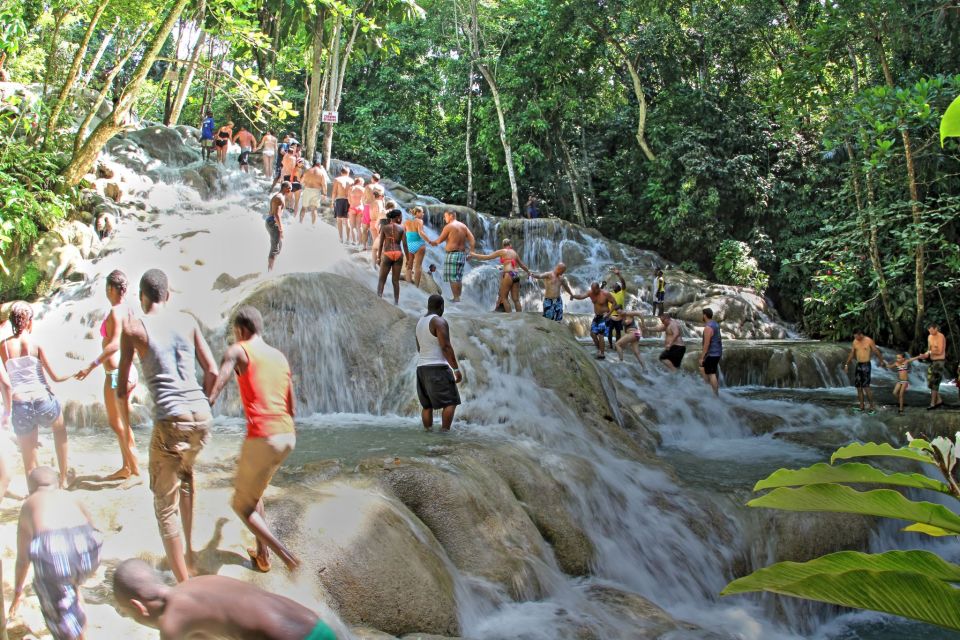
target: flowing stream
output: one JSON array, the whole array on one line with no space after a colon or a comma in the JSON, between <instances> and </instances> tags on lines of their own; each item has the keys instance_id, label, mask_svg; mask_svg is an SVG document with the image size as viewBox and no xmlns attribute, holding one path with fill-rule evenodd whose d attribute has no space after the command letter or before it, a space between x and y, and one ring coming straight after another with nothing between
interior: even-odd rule
<instances>
[{"instance_id":1,"label":"flowing stream","mask_svg":"<svg viewBox=\"0 0 960 640\"><path fill-rule=\"evenodd\" d=\"M429 460L443 468L445 454L474 447L505 447L513 455L534 462L564 489L567 509L594 547L589 577L572 578L562 571L549 544L521 551L523 570L511 588L460 569L439 549L454 583L460 632L464 638L732 638L774 640L800 638L873 639L953 637L932 628L861 613L842 616L828 607L769 597L720 599L717 595L730 579L782 558L783 548L805 549L804 533L775 527L769 515L744 508L752 483L776 469L824 461L832 443L818 442L823 430L853 441L886 433L880 421L848 413L850 390L830 390L846 383L836 365L811 342L749 343L744 348L807 350L822 382L816 389L780 389L751 364L717 400L693 374L667 375L656 367L656 341L643 342L644 366L607 360L595 370L599 406L610 406L609 430L586 426L583 407L571 406L566 393L541 376L569 375L561 349L588 349L565 340L553 350L524 350L535 315L489 314L500 276L491 265L468 269L464 302L447 310L451 325L470 328L457 346L466 350L464 400L453 435L423 434L413 392L414 357L409 328L425 306L426 294L403 284L400 310L377 305L355 311L346 303L377 284L368 256L357 256L339 243L333 226L289 221L276 272L266 274L267 237L262 217L267 205L266 181L229 169L224 178L227 195L205 201L170 170L164 182L126 178L151 208L139 219L127 218L96 261L84 263L85 281L66 284L37 306L36 332L61 370L77 369L99 350L97 327L107 307L103 291L106 274L118 267L131 276L130 302L135 304L136 281L146 268L161 267L171 277L172 303L198 317L218 355L226 344L225 321L233 307L286 275L319 272L341 275L349 285L335 288L292 286L281 292L285 325L267 334L289 356L297 379L298 448L276 480L282 492L294 492L305 477L337 478L372 458ZM544 271L576 251L583 261L570 274L575 288L601 277L612 261L609 241L545 221L530 221L519 253L533 270ZM98 408L101 380L93 375L88 381L60 383L55 392L69 403L73 447L81 457L116 448ZM629 615L612 613L593 596L602 587L642 596L685 625L654 632ZM220 406L214 443L202 456L219 461L238 449L243 427L232 385ZM863 549L922 544L886 527L866 527ZM149 429L147 399L137 396L137 432L142 456ZM503 236L496 222L484 217L483 251L491 251ZM395 313L396 334L385 335L371 316ZM407 517L407 526L428 545L437 543L419 520ZM647 447L622 434L629 426L654 438ZM539 309L537 286L524 284L524 304ZM633 265L651 269L657 264L651 254L635 253ZM442 264L440 251L431 248L423 265ZM826 525L806 532L829 541L833 534ZM935 547L957 556L957 544L942 542ZM881 374L878 395L892 377ZM589 312L588 306L574 305L567 312ZM847 398L840 409L830 398Z\"/></svg>"}]
</instances>

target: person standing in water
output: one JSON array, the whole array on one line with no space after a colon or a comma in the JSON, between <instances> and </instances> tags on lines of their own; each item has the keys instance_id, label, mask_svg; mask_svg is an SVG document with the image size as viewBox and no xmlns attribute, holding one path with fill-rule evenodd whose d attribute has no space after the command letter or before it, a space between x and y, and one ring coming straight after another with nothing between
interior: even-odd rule
<instances>
[{"instance_id":1,"label":"person standing in water","mask_svg":"<svg viewBox=\"0 0 960 640\"><path fill-rule=\"evenodd\" d=\"M380 175L377 173L373 173L370 178L370 182L366 184L362 198L362 203L360 209L360 217L357 219L354 233L358 239L358 243L365 245L366 238L359 240L362 227L365 223L369 229L371 214L371 208L374 206L378 190L382 197L385 192L383 187L380 183ZM371 229L371 233L375 236L378 231Z\"/></svg>"},{"instance_id":2,"label":"person standing in water","mask_svg":"<svg viewBox=\"0 0 960 640\"><path fill-rule=\"evenodd\" d=\"M351 242L355 242L359 244L359 231L360 223L363 213L363 202L365 194L364 179L358 176L354 178L353 184L348 190L347 195L349 208L348 209L348 236Z\"/></svg>"},{"instance_id":3,"label":"person standing in water","mask_svg":"<svg viewBox=\"0 0 960 640\"><path fill-rule=\"evenodd\" d=\"M565 276L566 267L564 263L560 261L552 271L538 274L532 272L529 277L544 281L545 289L543 307L543 317L559 322L563 321L563 304L561 290L565 291L572 298L574 294Z\"/></svg>"},{"instance_id":4,"label":"person standing in water","mask_svg":"<svg viewBox=\"0 0 960 640\"><path fill-rule=\"evenodd\" d=\"M670 372L676 372L682 364L682 360L686 351L679 322L667 313L662 311L659 316L661 322L661 326L651 330L655 332L664 333L664 349L659 356L659 360L664 363Z\"/></svg>"},{"instance_id":5,"label":"person standing in water","mask_svg":"<svg viewBox=\"0 0 960 640\"><path fill-rule=\"evenodd\" d=\"M221 164L225 163L230 141L233 136L233 128L234 124L232 121L228 121L228 123L219 129L217 134L217 138L215 142L218 159Z\"/></svg>"},{"instance_id":6,"label":"person standing in water","mask_svg":"<svg viewBox=\"0 0 960 640\"><path fill-rule=\"evenodd\" d=\"M417 388L418 398L422 408L422 421L425 431L432 430L434 410L441 410L441 430L447 432L451 427L457 407L461 402L457 386L463 379L450 338L448 322L442 317L444 310L444 300L442 296L434 294L429 297L426 315L419 319L416 329L416 342L418 351L417 378Z\"/></svg>"},{"instance_id":7,"label":"person standing in water","mask_svg":"<svg viewBox=\"0 0 960 640\"><path fill-rule=\"evenodd\" d=\"M605 359L605 347L607 328L606 324L610 313L614 310L619 310L620 306L609 292L602 289L599 283L592 282L588 291L582 294L570 296L572 300L585 299L589 298L593 304L595 314L591 324L591 337L598 350L596 358L601 360Z\"/></svg>"},{"instance_id":8,"label":"person standing in water","mask_svg":"<svg viewBox=\"0 0 960 640\"><path fill-rule=\"evenodd\" d=\"M443 269L443 279L450 284L454 302L460 302L462 293L462 283L466 261L466 256L474 252L475 239L469 228L458 220L455 213L449 210L444 212L445 227L437 239L429 242L433 247L445 244L446 256Z\"/></svg>"},{"instance_id":9,"label":"person standing in water","mask_svg":"<svg viewBox=\"0 0 960 640\"><path fill-rule=\"evenodd\" d=\"M255 136L251 133L242 125L240 125L238 133L234 136L233 141L240 146L240 152L238 162L241 169L244 173L249 173L249 156L257 144Z\"/></svg>"},{"instance_id":10,"label":"person standing in water","mask_svg":"<svg viewBox=\"0 0 960 640\"><path fill-rule=\"evenodd\" d=\"M882 367L885 363L882 354L873 340L869 337L865 336L861 330L856 329L853 334L852 348L844 365L848 367L855 357L857 362L854 374L854 386L856 386L860 413L865 411L864 396L869 400L869 414L875 414L875 407L870 387L871 383L871 352L875 354Z\"/></svg>"},{"instance_id":11,"label":"person standing in water","mask_svg":"<svg viewBox=\"0 0 960 640\"><path fill-rule=\"evenodd\" d=\"M490 254L483 254L471 253L469 257L484 261L492 260L499 258L502 270L500 287L498 293L498 297L494 308L495 312L501 308L508 314L511 310L510 302L512 298L514 310L519 313L521 309L520 298L520 276L519 269L523 269L530 276L530 269L523 263L518 254L512 247L511 239L503 239L502 248Z\"/></svg>"},{"instance_id":12,"label":"person standing in water","mask_svg":"<svg viewBox=\"0 0 960 640\"><path fill-rule=\"evenodd\" d=\"M45 350L33 337L33 308L25 301L15 301L10 308L9 319L12 329L12 336L3 340L0 356L4 366L0 374L0 391L3 397L5 409L4 417L5 427L11 426L19 442L26 476L37 467L38 431L40 427L52 426L59 471L60 487L68 487L68 450L67 435L60 403L50 389L47 376L55 382L61 382L73 376L59 376L52 369Z\"/></svg>"},{"instance_id":13,"label":"person standing in water","mask_svg":"<svg viewBox=\"0 0 960 640\"><path fill-rule=\"evenodd\" d=\"M922 358L922 356L911 357L905 353L898 353L894 362L889 363L885 363L887 368L896 370L897 374L897 381L893 389L893 395L898 401L899 405L898 414L903 416L904 412L905 395L909 387L909 375L910 363Z\"/></svg>"},{"instance_id":14,"label":"person standing in water","mask_svg":"<svg viewBox=\"0 0 960 640\"><path fill-rule=\"evenodd\" d=\"M215 122L212 111L207 110L206 114L202 121L200 141L203 159L204 161L208 161L214 146L214 140Z\"/></svg>"},{"instance_id":15,"label":"person standing in water","mask_svg":"<svg viewBox=\"0 0 960 640\"><path fill-rule=\"evenodd\" d=\"M278 147L278 139L273 135L271 130L267 130L263 136L257 148L261 153L261 158L263 167L264 177L269 178L273 177L274 173L274 165Z\"/></svg>"},{"instance_id":16,"label":"person standing in water","mask_svg":"<svg viewBox=\"0 0 960 640\"><path fill-rule=\"evenodd\" d=\"M23 503L19 517L17 536L17 556L14 583L14 596L9 609L9 618L15 617L22 601L24 588L31 562L34 570L34 590L40 603L45 622L53 637L58 640L83 639L87 620L79 588L99 567L103 536L94 527L89 514L76 497L58 487L56 471L48 467L37 467L28 476L27 484L30 495Z\"/></svg>"},{"instance_id":17,"label":"person standing in water","mask_svg":"<svg viewBox=\"0 0 960 640\"><path fill-rule=\"evenodd\" d=\"M624 317L618 309L611 309L610 315L607 325L607 337L611 351L615 346L615 342L620 340L624 329ZM626 283L620 272L619 268L613 268L612 273L619 281L614 284L611 294L621 310L625 309L626 293Z\"/></svg>"},{"instance_id":18,"label":"person standing in water","mask_svg":"<svg viewBox=\"0 0 960 640\"><path fill-rule=\"evenodd\" d=\"M653 315L659 317L664 311L665 287L665 281L662 269L657 269L655 277L654 285L655 301L653 307Z\"/></svg>"},{"instance_id":19,"label":"person standing in water","mask_svg":"<svg viewBox=\"0 0 960 640\"><path fill-rule=\"evenodd\" d=\"M271 196L268 213L264 218L265 224L270 240L270 247L268 255L268 272L273 270L275 261L281 250L284 232L282 217L286 204L286 200L291 191L291 183L285 181L281 183L279 192Z\"/></svg>"},{"instance_id":20,"label":"person standing in water","mask_svg":"<svg viewBox=\"0 0 960 640\"><path fill-rule=\"evenodd\" d=\"M125 318L121 340L118 396L125 399L129 392L127 381L134 354L139 355L145 380L154 402L154 423L149 454L150 488L154 495L154 508L168 563L178 582L188 579L193 572L192 524L195 493L193 466L198 455L209 439L212 416L204 389L210 389L217 377L216 363L196 321L192 316L168 309L169 287L166 274L158 269L150 269L140 279L140 301L144 316ZM198 359L203 373L203 387L197 383L195 371ZM182 521L185 546L177 520L178 512Z\"/></svg>"},{"instance_id":21,"label":"person standing in water","mask_svg":"<svg viewBox=\"0 0 960 640\"><path fill-rule=\"evenodd\" d=\"M392 209L387 214L385 223L381 226L379 242L375 243L374 254L374 261L378 263L380 267L377 293L382 299L386 278L391 272L395 304L399 304L400 276L403 264L404 256L409 254L406 236L400 223L402 215L401 209Z\"/></svg>"},{"instance_id":22,"label":"person standing in water","mask_svg":"<svg viewBox=\"0 0 960 640\"><path fill-rule=\"evenodd\" d=\"M285 354L267 344L262 338L263 320L259 311L251 306L243 306L237 312L232 322L235 341L224 354L218 375L209 397L211 408L228 381L235 372L247 422L247 434L236 466L235 491L232 503L233 508L256 538L257 548L248 550L253 566L263 572L270 571L269 551L275 552L292 572L301 562L271 533L266 520L262 497L275 473L293 450L296 443L294 423L294 397L291 372Z\"/></svg>"},{"instance_id":23,"label":"person standing in water","mask_svg":"<svg viewBox=\"0 0 960 640\"><path fill-rule=\"evenodd\" d=\"M699 367L704 379L711 387L716 396L719 392L718 368L722 355L722 341L719 324L713 318L713 311L709 307L703 309L702 316L704 324L703 340L701 354L699 362Z\"/></svg>"},{"instance_id":24,"label":"person standing in water","mask_svg":"<svg viewBox=\"0 0 960 640\"><path fill-rule=\"evenodd\" d=\"M290 599L265 591L245 582L218 575L201 576L172 587L168 586L151 566L139 559L128 559L119 564L113 576L113 594L120 608L141 623L159 630L161 639L178 640L182 638L213 637L230 640L337 640L336 633L313 612Z\"/></svg>"},{"instance_id":25,"label":"person standing in water","mask_svg":"<svg viewBox=\"0 0 960 640\"><path fill-rule=\"evenodd\" d=\"M348 199L348 194L353 182L349 175L350 171L348 167L344 165L340 170L340 174L333 182L332 194L333 204L333 213L336 221L340 242L343 243L350 241L350 232L348 222L350 205Z\"/></svg>"},{"instance_id":26,"label":"person standing in water","mask_svg":"<svg viewBox=\"0 0 960 640\"><path fill-rule=\"evenodd\" d=\"M946 337L940 332L938 323L929 323L928 328L928 350L922 357L929 360L930 364L927 373L927 383L931 393L930 404L927 410L934 410L940 408L943 404L939 390L944 375L946 360Z\"/></svg>"},{"instance_id":27,"label":"person standing in water","mask_svg":"<svg viewBox=\"0 0 960 640\"><path fill-rule=\"evenodd\" d=\"M630 346L639 364L643 369L643 363L640 355L639 342L643 337L643 313L639 311L628 311L624 310L619 313L629 324L625 326L624 336L617 340L614 345L621 363L625 360L623 350L625 346Z\"/></svg>"},{"instance_id":28,"label":"person standing in water","mask_svg":"<svg viewBox=\"0 0 960 640\"><path fill-rule=\"evenodd\" d=\"M122 458L122 465L119 470L108 476L106 480L123 480L140 475L139 465L135 441L130 422L130 412L127 398L120 399L117 394L120 341L124 319L131 315L131 310L126 306L125 297L128 287L128 279L122 271L114 270L108 275L106 285L106 295L112 307L101 324L102 352L83 370L76 377L82 381L96 368L103 364L105 375L103 390L105 407L109 424L117 437ZM136 368L131 368L128 389L134 389L138 380Z\"/></svg>"},{"instance_id":29,"label":"person standing in water","mask_svg":"<svg viewBox=\"0 0 960 640\"><path fill-rule=\"evenodd\" d=\"M367 217L361 219L361 230L365 228L369 229L371 241L371 256L375 256L380 238L380 230L383 220L385 220L386 212L396 208L396 204L392 201L386 203L384 193L381 187L377 187L373 192L374 199L371 205L365 210ZM362 245L362 250L366 250L366 239L364 239ZM374 259L373 263L374 267L378 268L378 264Z\"/></svg>"},{"instance_id":30,"label":"person standing in water","mask_svg":"<svg viewBox=\"0 0 960 640\"><path fill-rule=\"evenodd\" d=\"M302 224L306 211L310 210L313 224L316 224L318 210L326 196L329 182L329 177L323 165L318 162L305 171L302 177L303 186L299 219Z\"/></svg>"},{"instance_id":31,"label":"person standing in water","mask_svg":"<svg viewBox=\"0 0 960 640\"><path fill-rule=\"evenodd\" d=\"M428 239L425 233L423 218L423 208L415 207L411 210L412 218L403 222L408 252L405 268L405 280L419 288L422 276L422 264L425 254Z\"/></svg>"}]
</instances>

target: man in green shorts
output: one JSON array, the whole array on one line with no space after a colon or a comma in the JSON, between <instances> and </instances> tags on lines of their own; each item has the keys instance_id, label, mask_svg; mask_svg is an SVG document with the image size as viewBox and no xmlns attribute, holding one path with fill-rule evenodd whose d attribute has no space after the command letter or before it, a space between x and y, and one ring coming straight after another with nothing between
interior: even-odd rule
<instances>
[{"instance_id":1,"label":"man in green shorts","mask_svg":"<svg viewBox=\"0 0 960 640\"><path fill-rule=\"evenodd\" d=\"M228 639L245 640L251 638L266 640L338 640L334 631L313 612L292 600L260 589L250 584L224 576L210 575L197 577L173 587L167 586L151 566L138 558L123 561L116 569L113 580L114 595L120 608L142 623L158 629L161 639L189 638L198 635Z\"/></svg>"},{"instance_id":2,"label":"man in green shorts","mask_svg":"<svg viewBox=\"0 0 960 640\"><path fill-rule=\"evenodd\" d=\"M938 323L930 323L928 327L928 351L922 357L931 361L927 373L927 383L931 393L931 400L927 410L934 410L939 408L944 404L938 391L945 371L946 359L946 337L940 332Z\"/></svg>"},{"instance_id":3,"label":"man in green shorts","mask_svg":"<svg viewBox=\"0 0 960 640\"><path fill-rule=\"evenodd\" d=\"M444 212L445 227L437 239L428 242L433 246L445 243L446 256L443 271L443 279L450 284L453 296L452 301L459 302L462 294L462 282L466 260L466 256L474 253L475 239L469 228L463 223L458 221L453 211Z\"/></svg>"}]
</instances>

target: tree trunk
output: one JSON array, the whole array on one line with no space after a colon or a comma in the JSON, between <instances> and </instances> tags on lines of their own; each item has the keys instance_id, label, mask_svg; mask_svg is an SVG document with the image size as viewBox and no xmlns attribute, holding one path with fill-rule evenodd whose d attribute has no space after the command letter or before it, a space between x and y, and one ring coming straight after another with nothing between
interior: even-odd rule
<instances>
[{"instance_id":1,"label":"tree trunk","mask_svg":"<svg viewBox=\"0 0 960 640\"><path fill-rule=\"evenodd\" d=\"M465 151L465 156L467 167L466 206L471 208L475 208L473 185L473 166L471 148L472 118L472 106L473 84L473 65L471 62L469 70L467 100L466 130Z\"/></svg>"},{"instance_id":2,"label":"tree trunk","mask_svg":"<svg viewBox=\"0 0 960 640\"><path fill-rule=\"evenodd\" d=\"M647 106L644 92L640 76L631 60L624 55L624 60L632 82L634 92L638 102L638 121L636 135L637 141L648 161L655 161L655 156L645 139L645 124L647 113Z\"/></svg>"},{"instance_id":3,"label":"tree trunk","mask_svg":"<svg viewBox=\"0 0 960 640\"><path fill-rule=\"evenodd\" d=\"M123 129L124 121L139 93L147 75L162 47L189 0L175 0L157 31L153 40L141 59L131 79L117 101L110 115L102 121L74 154L69 163L61 173L69 187L79 183L107 141Z\"/></svg>"},{"instance_id":4,"label":"tree trunk","mask_svg":"<svg viewBox=\"0 0 960 640\"><path fill-rule=\"evenodd\" d=\"M586 217L580 192L578 185L580 181L579 173L575 167L573 159L568 146L559 132L556 136L561 150L566 175L570 186L574 209L577 220L580 225L586 227L587 223Z\"/></svg>"},{"instance_id":5,"label":"tree trunk","mask_svg":"<svg viewBox=\"0 0 960 640\"><path fill-rule=\"evenodd\" d=\"M340 36L342 24L342 19L339 15L336 20L330 43L328 63L329 73L327 79L327 96L325 106L331 110L336 110L336 90L339 85L338 79L340 54ZM325 123L324 128L323 156L324 166L329 172L332 149L333 129L333 123Z\"/></svg>"},{"instance_id":6,"label":"tree trunk","mask_svg":"<svg viewBox=\"0 0 960 640\"><path fill-rule=\"evenodd\" d=\"M80 90L85 89L89 84L107 48L112 41L115 33L119 25L120 19L119 17L114 20L113 25L105 35L92 60L86 73L82 77L80 84Z\"/></svg>"},{"instance_id":7,"label":"tree trunk","mask_svg":"<svg viewBox=\"0 0 960 640\"><path fill-rule=\"evenodd\" d=\"M63 21L69 13L68 9L53 13L54 21L52 30L50 47L47 55L46 68L41 96L45 101L47 91L54 77L56 65L56 54L58 46L60 29Z\"/></svg>"},{"instance_id":8,"label":"tree trunk","mask_svg":"<svg viewBox=\"0 0 960 640\"><path fill-rule=\"evenodd\" d=\"M499 133L505 156L505 163L507 168L511 191L512 205L511 216L520 216L519 196L512 155L512 149L507 134L504 114L500 98L500 94L495 79L486 65L478 62L477 67L489 86L493 97L498 117Z\"/></svg>"},{"instance_id":9,"label":"tree trunk","mask_svg":"<svg viewBox=\"0 0 960 640\"><path fill-rule=\"evenodd\" d=\"M189 94L199 58L206 38L206 32L201 30L178 88L173 104L169 118L169 125L177 125ZM202 15L200 21L202 24Z\"/></svg>"},{"instance_id":10,"label":"tree trunk","mask_svg":"<svg viewBox=\"0 0 960 640\"><path fill-rule=\"evenodd\" d=\"M306 122L306 132L304 136L304 142L306 149L306 157L312 161L315 154L321 110L323 106L322 83L324 71L323 66L323 33L322 28L324 16L322 12L318 12L313 31L313 51L310 75L310 84L307 99Z\"/></svg>"}]
</instances>

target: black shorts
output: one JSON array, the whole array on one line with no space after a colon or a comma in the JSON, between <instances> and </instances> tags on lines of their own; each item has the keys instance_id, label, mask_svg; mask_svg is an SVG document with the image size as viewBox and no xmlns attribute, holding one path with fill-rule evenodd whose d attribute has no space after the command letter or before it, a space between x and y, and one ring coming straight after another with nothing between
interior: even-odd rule
<instances>
[{"instance_id":1,"label":"black shorts","mask_svg":"<svg viewBox=\"0 0 960 640\"><path fill-rule=\"evenodd\" d=\"M623 320L616 320L608 319L606 324L607 326L607 336L611 335L614 333L622 333L624 326Z\"/></svg>"},{"instance_id":2,"label":"black shorts","mask_svg":"<svg viewBox=\"0 0 960 640\"><path fill-rule=\"evenodd\" d=\"M871 386L872 369L870 361L864 363L858 362L854 373L854 386L857 388L865 388Z\"/></svg>"},{"instance_id":3,"label":"black shorts","mask_svg":"<svg viewBox=\"0 0 960 640\"><path fill-rule=\"evenodd\" d=\"M218 147L223 147L227 145L227 140L225 139L218 139L213 143Z\"/></svg>"},{"instance_id":4,"label":"black shorts","mask_svg":"<svg viewBox=\"0 0 960 640\"><path fill-rule=\"evenodd\" d=\"M461 403L459 394L452 369L445 365L430 365L417 367L417 391L420 404L425 409L441 409L448 406L455 406Z\"/></svg>"},{"instance_id":5,"label":"black shorts","mask_svg":"<svg viewBox=\"0 0 960 640\"><path fill-rule=\"evenodd\" d=\"M239 155L238 161L240 166L245 166L249 164L249 158L251 151L242 151Z\"/></svg>"},{"instance_id":6,"label":"black shorts","mask_svg":"<svg viewBox=\"0 0 960 640\"><path fill-rule=\"evenodd\" d=\"M349 212L349 201L345 198L339 198L335 200L333 209L335 218L348 218Z\"/></svg>"},{"instance_id":7,"label":"black shorts","mask_svg":"<svg viewBox=\"0 0 960 640\"><path fill-rule=\"evenodd\" d=\"M664 351L659 355L659 360L667 360L675 367L679 368L686 351L686 346L674 345Z\"/></svg>"},{"instance_id":8,"label":"black shorts","mask_svg":"<svg viewBox=\"0 0 960 640\"><path fill-rule=\"evenodd\" d=\"M708 356L704 358L702 368L705 374L710 375L716 375L718 372L718 366L721 360L721 356Z\"/></svg>"},{"instance_id":9,"label":"black shorts","mask_svg":"<svg viewBox=\"0 0 960 640\"><path fill-rule=\"evenodd\" d=\"M661 291L656 293L656 301L659 303L663 303L665 298L665 292Z\"/></svg>"}]
</instances>

